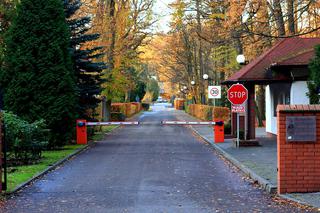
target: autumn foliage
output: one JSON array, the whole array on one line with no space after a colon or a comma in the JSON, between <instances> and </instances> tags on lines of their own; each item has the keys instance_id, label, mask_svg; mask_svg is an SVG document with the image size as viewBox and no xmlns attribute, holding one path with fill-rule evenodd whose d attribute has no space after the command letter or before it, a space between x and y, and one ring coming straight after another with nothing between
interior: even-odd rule
<instances>
[{"instance_id":1,"label":"autumn foliage","mask_svg":"<svg viewBox=\"0 0 320 213\"><path fill-rule=\"evenodd\" d=\"M142 104L140 103L134 102L130 102L132 103L112 103L111 108L111 112L114 113L121 113L125 115L125 117L130 117L139 112L142 110Z\"/></svg>"},{"instance_id":2,"label":"autumn foliage","mask_svg":"<svg viewBox=\"0 0 320 213\"><path fill-rule=\"evenodd\" d=\"M220 119L224 121L225 123L229 123L230 121L230 109L226 107L215 107L206 105L196 104L192 104L188 106L188 113L193 116L202 120L206 121L210 121L214 119Z\"/></svg>"}]
</instances>

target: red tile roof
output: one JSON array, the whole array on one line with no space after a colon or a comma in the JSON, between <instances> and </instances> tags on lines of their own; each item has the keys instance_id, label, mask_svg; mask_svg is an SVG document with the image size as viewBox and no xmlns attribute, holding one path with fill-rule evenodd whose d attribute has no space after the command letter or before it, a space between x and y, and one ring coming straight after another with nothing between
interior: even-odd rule
<instances>
[{"instance_id":1,"label":"red tile roof","mask_svg":"<svg viewBox=\"0 0 320 213\"><path fill-rule=\"evenodd\" d=\"M310 60L314 55L314 51L313 50L316 45L320 44L320 38L305 38L296 37L292 38L288 38L282 39L278 42L271 48L255 59L247 65L234 74L224 82L225 84L237 82L256 81L260 81L273 80L267 76L267 71L271 66L284 65L307 65Z\"/></svg>"},{"instance_id":2,"label":"red tile roof","mask_svg":"<svg viewBox=\"0 0 320 213\"><path fill-rule=\"evenodd\" d=\"M279 61L273 66L284 66L301 65L308 65L311 59L315 56L315 52L314 48L312 48L307 50L288 56L290 57L287 58Z\"/></svg>"}]
</instances>

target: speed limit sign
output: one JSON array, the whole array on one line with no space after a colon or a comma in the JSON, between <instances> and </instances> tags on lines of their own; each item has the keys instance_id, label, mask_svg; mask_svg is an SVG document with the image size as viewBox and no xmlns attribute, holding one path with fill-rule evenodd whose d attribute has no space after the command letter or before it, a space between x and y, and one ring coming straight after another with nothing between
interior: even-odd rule
<instances>
[{"instance_id":1,"label":"speed limit sign","mask_svg":"<svg viewBox=\"0 0 320 213\"><path fill-rule=\"evenodd\" d=\"M221 86L209 86L208 89L208 98L211 99L220 99L221 97Z\"/></svg>"}]
</instances>

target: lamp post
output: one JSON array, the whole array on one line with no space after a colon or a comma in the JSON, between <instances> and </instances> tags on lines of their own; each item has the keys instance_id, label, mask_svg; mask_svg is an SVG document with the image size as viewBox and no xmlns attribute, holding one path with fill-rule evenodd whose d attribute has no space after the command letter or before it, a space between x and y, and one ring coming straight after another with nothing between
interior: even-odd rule
<instances>
[{"instance_id":1,"label":"lamp post","mask_svg":"<svg viewBox=\"0 0 320 213\"><path fill-rule=\"evenodd\" d=\"M194 87L196 83L193 79L190 83L191 83L192 89L192 103L195 104L196 104L195 93L195 88Z\"/></svg>"},{"instance_id":2,"label":"lamp post","mask_svg":"<svg viewBox=\"0 0 320 213\"><path fill-rule=\"evenodd\" d=\"M245 113L245 117L244 122L245 120L244 128L245 128L244 132L244 136L246 140L247 139L248 121L248 105L246 102L245 105L246 112ZM239 54L238 56L237 54L236 60L238 64L243 65L247 65L248 63L248 62L243 54ZM237 128L238 128L240 124L239 123L239 113L237 113Z\"/></svg>"},{"instance_id":3,"label":"lamp post","mask_svg":"<svg viewBox=\"0 0 320 213\"><path fill-rule=\"evenodd\" d=\"M210 78L208 74L205 74L202 76L205 81L207 81L207 85L206 83L207 89L209 85L210 86L212 84L212 80L214 79ZM214 104L215 106L215 101ZM209 100L208 101L209 103Z\"/></svg>"}]
</instances>

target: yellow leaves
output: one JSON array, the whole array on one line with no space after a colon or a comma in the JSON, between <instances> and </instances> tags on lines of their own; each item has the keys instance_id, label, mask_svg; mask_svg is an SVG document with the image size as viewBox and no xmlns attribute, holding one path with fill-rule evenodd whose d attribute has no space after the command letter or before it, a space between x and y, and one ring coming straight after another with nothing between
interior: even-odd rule
<instances>
[{"instance_id":1,"label":"yellow leaves","mask_svg":"<svg viewBox=\"0 0 320 213\"><path fill-rule=\"evenodd\" d=\"M209 17L211 19L220 19L224 20L226 15L221 13L212 13L214 14L210 14Z\"/></svg>"},{"instance_id":2,"label":"yellow leaves","mask_svg":"<svg viewBox=\"0 0 320 213\"><path fill-rule=\"evenodd\" d=\"M123 75L123 73L121 69L118 69L116 68L111 71L108 71L104 76L104 77L106 80L106 82L102 85L104 89L102 93L102 94L106 96L110 99L123 96L128 89L129 88L132 86L131 83L127 77L128 76Z\"/></svg>"}]
</instances>

